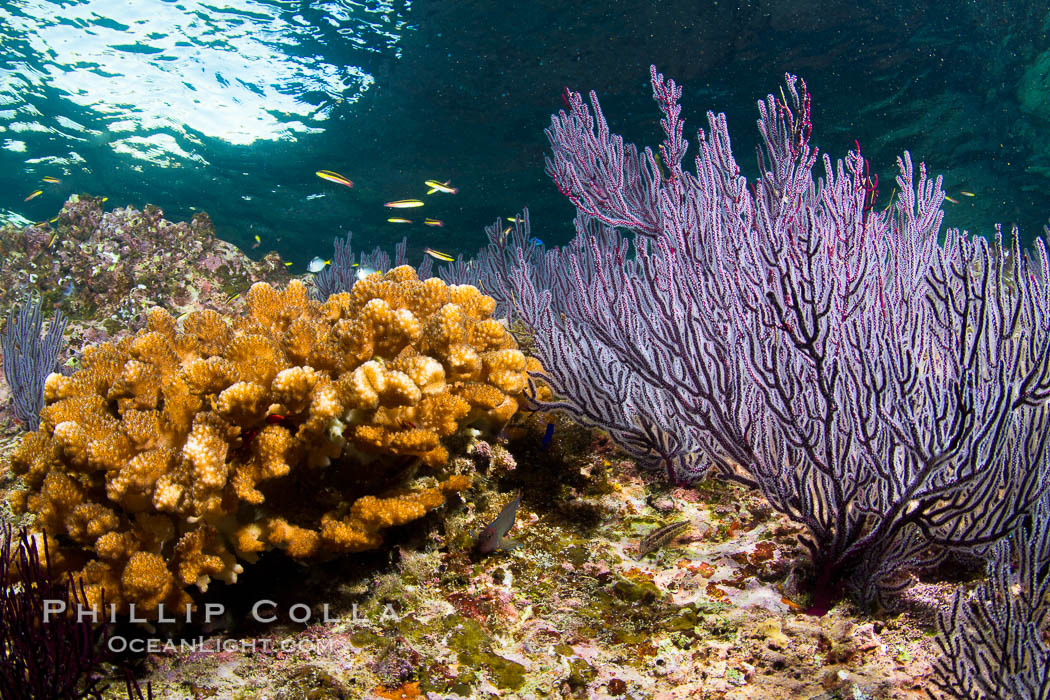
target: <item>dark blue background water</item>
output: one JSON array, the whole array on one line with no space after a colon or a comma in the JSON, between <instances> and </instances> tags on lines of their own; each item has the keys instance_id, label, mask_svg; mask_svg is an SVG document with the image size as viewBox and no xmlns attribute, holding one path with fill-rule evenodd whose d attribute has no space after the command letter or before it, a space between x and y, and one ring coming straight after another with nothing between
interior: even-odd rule
<instances>
[{"instance_id":1,"label":"dark blue background water","mask_svg":"<svg viewBox=\"0 0 1050 700\"><path fill-rule=\"evenodd\" d=\"M483 243L483 226L529 205L537 235L551 245L570 238L572 210L543 173L544 128L561 104L561 89L597 90L613 130L645 145L659 142L658 114L647 82L650 62L685 86L684 111L693 135L708 109L727 112L737 160L753 171L757 99L778 88L785 70L805 77L814 99L814 142L838 158L858 139L881 176L883 202L891 193L895 158L904 148L945 176L947 192L960 203L946 203L948 224L988 234L996 222L1019 225L1026 241L1040 232L1050 212L1050 16L1044 3L982 3L951 0L928 10L915 3L792 2L706 3L684 1L573 3L275 1L243 0L218 7L187 0L18 1L0 4L0 212L34 221L49 218L72 191L108 195L108 206L157 204L174 220L204 209L212 216L220 236L248 248L257 234L263 243L252 255L274 248L300 265L315 255L329 256L333 237L353 229L356 246L389 245L406 233L416 254L425 246L470 253ZM445 221L444 229L388 224L384 201L423 195L423 179L450 179L460 195L432 195L416 220L429 216ZM336 170L355 181L353 191L316 178L316 169ZM40 185L45 174L62 178L58 185ZM45 194L23 202L39 186Z\"/></svg>"}]
</instances>

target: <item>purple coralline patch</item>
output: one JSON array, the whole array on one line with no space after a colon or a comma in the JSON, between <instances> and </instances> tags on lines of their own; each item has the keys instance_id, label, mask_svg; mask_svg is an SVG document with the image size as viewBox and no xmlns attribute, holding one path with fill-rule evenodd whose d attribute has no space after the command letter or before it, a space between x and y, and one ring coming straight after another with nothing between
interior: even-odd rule
<instances>
[{"instance_id":1,"label":"purple coralline patch","mask_svg":"<svg viewBox=\"0 0 1050 700\"><path fill-rule=\"evenodd\" d=\"M467 448L467 454L474 459L477 467L482 471L494 473L502 473L512 471L516 468L517 464L513 455L504 447L481 440L476 440Z\"/></svg>"},{"instance_id":2,"label":"purple coralline patch","mask_svg":"<svg viewBox=\"0 0 1050 700\"><path fill-rule=\"evenodd\" d=\"M203 259L202 266L209 271L213 272L219 269L224 263L223 258L217 255L210 255Z\"/></svg>"},{"instance_id":3,"label":"purple coralline patch","mask_svg":"<svg viewBox=\"0 0 1050 700\"><path fill-rule=\"evenodd\" d=\"M24 228L9 226L0 228L0 254L5 258L0 273L0 301L5 309L31 289L43 296L45 309L59 308L75 321L117 321L122 327L137 322L131 316L150 306L164 306L177 315L196 308L211 308L222 311L232 298L258 280L285 281L288 276L275 253L255 263L234 246L218 239L207 214L197 213L190 222L168 222L159 208L148 204L141 211L130 207L104 212L102 198L73 195L52 221Z\"/></svg>"}]
</instances>

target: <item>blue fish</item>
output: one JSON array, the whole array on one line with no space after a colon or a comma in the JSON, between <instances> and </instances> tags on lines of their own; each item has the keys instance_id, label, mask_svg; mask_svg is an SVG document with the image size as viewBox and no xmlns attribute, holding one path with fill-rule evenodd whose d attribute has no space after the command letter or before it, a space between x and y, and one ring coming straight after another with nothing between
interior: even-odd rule
<instances>
[{"instance_id":1,"label":"blue fish","mask_svg":"<svg viewBox=\"0 0 1050 700\"><path fill-rule=\"evenodd\" d=\"M547 425L545 433L541 443L541 450L545 450L548 449L553 439L555 427L554 423L550 422Z\"/></svg>"},{"instance_id":2,"label":"blue fish","mask_svg":"<svg viewBox=\"0 0 1050 700\"><path fill-rule=\"evenodd\" d=\"M490 553L499 549L509 550L519 546L519 543L506 537L507 533L511 530L514 524L517 510L520 504L521 493L520 489L515 498L506 504L494 520L482 530L478 538L477 551L481 553Z\"/></svg>"},{"instance_id":3,"label":"blue fish","mask_svg":"<svg viewBox=\"0 0 1050 700\"><path fill-rule=\"evenodd\" d=\"M536 246L542 246L544 245L542 241L540 239L533 237L531 240L531 245Z\"/></svg>"}]
</instances>

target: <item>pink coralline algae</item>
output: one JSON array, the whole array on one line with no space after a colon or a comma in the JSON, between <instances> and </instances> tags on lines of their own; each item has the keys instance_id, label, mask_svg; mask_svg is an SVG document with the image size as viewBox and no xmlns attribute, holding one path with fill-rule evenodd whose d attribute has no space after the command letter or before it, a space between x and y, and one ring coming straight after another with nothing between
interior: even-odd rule
<instances>
[{"instance_id":1,"label":"pink coralline algae","mask_svg":"<svg viewBox=\"0 0 1050 700\"><path fill-rule=\"evenodd\" d=\"M500 445L495 445L482 440L476 440L467 448L467 454L476 460L479 466L488 471L499 473L513 471L517 466L516 460L511 453Z\"/></svg>"}]
</instances>

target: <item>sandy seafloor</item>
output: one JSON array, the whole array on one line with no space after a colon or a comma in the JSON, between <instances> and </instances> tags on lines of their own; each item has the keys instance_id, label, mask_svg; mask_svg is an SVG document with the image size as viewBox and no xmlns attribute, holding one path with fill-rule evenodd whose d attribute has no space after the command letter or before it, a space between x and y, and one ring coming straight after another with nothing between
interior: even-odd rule
<instances>
[{"instance_id":1,"label":"sandy seafloor","mask_svg":"<svg viewBox=\"0 0 1050 700\"><path fill-rule=\"evenodd\" d=\"M155 698L534 698L538 697L721 698L903 698L927 696L936 612L946 605L957 585L933 576L910 587L896 610L868 613L843 600L822 618L803 614L804 594L794 585L806 556L796 537L802 530L774 512L760 495L710 479L692 488L671 488L659 473L643 472L600 433L572 425L564 418L521 412L501 438L465 444L459 459L472 461L478 475L472 488L423 520L389 532L386 548L308 567L266 555L233 586L213 585L208 599L223 603L227 613L208 626L166 632L199 645L191 649L162 648L129 657L143 690L148 682ZM236 313L243 289L257 278L283 285L289 277L275 253L258 263L208 233L196 253L214 264L172 268L165 298L144 300L184 312L198 307ZM522 546L484 556L473 551L473 537L520 488L523 497L513 535ZM73 343L108 339L135 328L136 320L114 325L113 317L73 319L68 330ZM6 387L1 389L0 496L18 483L5 468L20 429L10 416ZM660 525L685 519L691 528L657 552L638 558L637 541ZM274 599L280 619L266 624L251 620L249 600ZM163 639L165 632L120 624L113 633L126 639ZM288 618L292 604L308 605L312 620L299 625ZM106 697L125 697L124 685L115 672ZM542 438L549 419L557 425L550 447L542 450ZM93 255L83 246L72 246L67 255ZM0 515L11 517L0 497Z\"/></svg>"}]
</instances>

